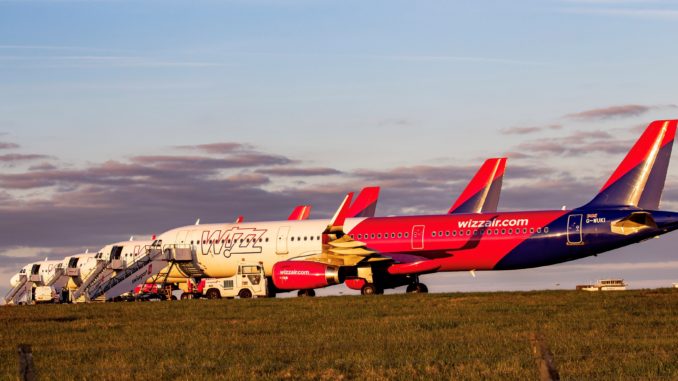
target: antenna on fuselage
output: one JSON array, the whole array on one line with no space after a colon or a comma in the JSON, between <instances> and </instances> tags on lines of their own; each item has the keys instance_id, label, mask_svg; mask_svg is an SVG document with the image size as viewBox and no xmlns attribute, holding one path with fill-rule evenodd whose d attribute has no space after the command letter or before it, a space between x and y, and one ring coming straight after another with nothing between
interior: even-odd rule
<instances>
[{"instance_id":1,"label":"antenna on fuselage","mask_svg":"<svg viewBox=\"0 0 678 381\"><path fill-rule=\"evenodd\" d=\"M200 225L200 218L198 218L195 223L195 225Z\"/></svg>"},{"instance_id":2,"label":"antenna on fuselage","mask_svg":"<svg viewBox=\"0 0 678 381\"><path fill-rule=\"evenodd\" d=\"M567 207L565 206L567 205L563 205L561 208L561 210L565 211Z\"/></svg>"},{"instance_id":3,"label":"antenna on fuselage","mask_svg":"<svg viewBox=\"0 0 678 381\"><path fill-rule=\"evenodd\" d=\"M89 250L90 249L86 249L85 254L88 254Z\"/></svg>"},{"instance_id":4,"label":"antenna on fuselage","mask_svg":"<svg viewBox=\"0 0 678 381\"><path fill-rule=\"evenodd\" d=\"M129 241L133 241L134 240L134 236L131 236L129 240Z\"/></svg>"}]
</instances>

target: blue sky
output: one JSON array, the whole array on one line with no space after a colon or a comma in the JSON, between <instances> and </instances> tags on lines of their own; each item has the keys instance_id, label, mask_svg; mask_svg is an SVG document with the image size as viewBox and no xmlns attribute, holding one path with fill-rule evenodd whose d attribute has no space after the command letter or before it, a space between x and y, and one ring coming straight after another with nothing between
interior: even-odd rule
<instances>
[{"instance_id":1,"label":"blue sky","mask_svg":"<svg viewBox=\"0 0 678 381\"><path fill-rule=\"evenodd\" d=\"M467 2L415 1L138 1L0 0L0 148L0 238L0 288L21 262L97 248L132 234L153 234L201 217L208 221L227 221L242 213L254 219L277 219L298 203L313 202L315 218L330 214L344 191L371 184L384 186L378 214L432 213L446 210L484 157L510 155L501 206L504 210L558 208L587 202L613 170L644 125L657 118L676 118L678 1L521 1ZM666 252L677 240L669 235L647 247L645 270L633 272L618 264L636 260L635 247L623 256L611 254L585 260L593 264L617 263L617 270L562 270L563 284L604 276L638 277L637 284L664 284L670 277L656 268L662 262L675 273L678 266ZM552 284L538 279L529 286L517 285L518 275L488 275L497 281L476 279L469 289L546 287ZM678 170L671 166L663 206L678 211ZM456 274L435 278L442 289L457 290ZM217 150L201 146L216 143L240 143ZM290 176L282 167L308 174ZM181 183L181 191L172 188L172 181Z\"/></svg>"}]
</instances>

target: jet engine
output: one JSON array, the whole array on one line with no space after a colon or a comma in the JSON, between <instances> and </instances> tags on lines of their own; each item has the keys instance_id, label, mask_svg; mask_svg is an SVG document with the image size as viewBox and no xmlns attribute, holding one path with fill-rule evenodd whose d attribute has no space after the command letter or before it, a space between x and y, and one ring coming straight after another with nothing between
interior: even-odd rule
<instances>
[{"instance_id":1,"label":"jet engine","mask_svg":"<svg viewBox=\"0 0 678 381\"><path fill-rule=\"evenodd\" d=\"M339 272L339 267L316 262L306 261L281 261L274 265L272 271L272 276L273 282L278 289L283 290L299 290L319 288L341 283Z\"/></svg>"}]
</instances>

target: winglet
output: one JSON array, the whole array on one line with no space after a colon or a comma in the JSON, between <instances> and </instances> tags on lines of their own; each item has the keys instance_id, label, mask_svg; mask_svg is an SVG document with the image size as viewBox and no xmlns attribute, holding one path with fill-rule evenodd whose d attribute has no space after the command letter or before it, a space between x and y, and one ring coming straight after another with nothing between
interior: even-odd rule
<instances>
[{"instance_id":1,"label":"winglet","mask_svg":"<svg viewBox=\"0 0 678 381\"><path fill-rule=\"evenodd\" d=\"M305 220L309 218L310 213L311 209L311 205L299 205L295 207L295 208L290 215L289 214L288 220Z\"/></svg>"},{"instance_id":2,"label":"winglet","mask_svg":"<svg viewBox=\"0 0 678 381\"><path fill-rule=\"evenodd\" d=\"M507 158L491 158L486 160L456 201L449 210L448 214L496 212L497 210Z\"/></svg>"},{"instance_id":3,"label":"winglet","mask_svg":"<svg viewBox=\"0 0 678 381\"><path fill-rule=\"evenodd\" d=\"M657 209L664 186L669 164L673 142L675 137L678 120L660 120L650 123L646 129L596 196L586 207L630 206L645 209Z\"/></svg>"},{"instance_id":4,"label":"winglet","mask_svg":"<svg viewBox=\"0 0 678 381\"><path fill-rule=\"evenodd\" d=\"M349 192L345 197L339 208L338 208L325 231L324 234L335 233L343 231L343 225L347 216L350 204L353 197L354 192Z\"/></svg>"},{"instance_id":5,"label":"winglet","mask_svg":"<svg viewBox=\"0 0 678 381\"><path fill-rule=\"evenodd\" d=\"M381 189L377 185L372 187L366 187L362 189L351 206L346 217L374 217L380 190Z\"/></svg>"}]
</instances>

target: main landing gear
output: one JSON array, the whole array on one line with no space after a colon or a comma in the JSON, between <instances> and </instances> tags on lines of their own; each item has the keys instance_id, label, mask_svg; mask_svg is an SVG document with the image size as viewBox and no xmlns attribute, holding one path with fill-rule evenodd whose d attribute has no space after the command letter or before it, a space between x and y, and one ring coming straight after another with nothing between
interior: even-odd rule
<instances>
[{"instance_id":1,"label":"main landing gear","mask_svg":"<svg viewBox=\"0 0 678 381\"><path fill-rule=\"evenodd\" d=\"M364 295L370 295L383 294L383 289L380 288L371 283L366 283L361 289L361 294Z\"/></svg>"},{"instance_id":2,"label":"main landing gear","mask_svg":"<svg viewBox=\"0 0 678 381\"><path fill-rule=\"evenodd\" d=\"M407 286L406 293L428 293L428 289L426 285L422 283L413 283Z\"/></svg>"},{"instance_id":3,"label":"main landing gear","mask_svg":"<svg viewBox=\"0 0 678 381\"><path fill-rule=\"evenodd\" d=\"M299 290L298 292L298 296L301 297L313 297L316 295L314 290L312 289L306 289L304 290Z\"/></svg>"}]
</instances>

